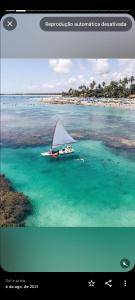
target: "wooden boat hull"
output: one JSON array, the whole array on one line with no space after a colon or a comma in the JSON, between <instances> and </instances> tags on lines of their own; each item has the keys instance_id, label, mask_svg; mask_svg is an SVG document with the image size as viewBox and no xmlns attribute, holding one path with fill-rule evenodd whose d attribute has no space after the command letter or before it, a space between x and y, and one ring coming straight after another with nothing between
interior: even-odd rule
<instances>
[{"instance_id":1,"label":"wooden boat hull","mask_svg":"<svg viewBox=\"0 0 135 300\"><path fill-rule=\"evenodd\" d=\"M49 152L51 151L41 153L41 156L50 156L56 158L59 156L61 156L69 154L74 153L74 150L70 151L66 151L68 152L60 150L58 154L57 152L55 153Z\"/></svg>"}]
</instances>

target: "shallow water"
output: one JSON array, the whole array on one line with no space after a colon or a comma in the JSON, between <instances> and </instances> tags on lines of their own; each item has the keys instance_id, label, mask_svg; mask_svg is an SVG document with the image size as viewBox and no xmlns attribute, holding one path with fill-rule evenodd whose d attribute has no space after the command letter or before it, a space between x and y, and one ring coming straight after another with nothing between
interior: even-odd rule
<instances>
[{"instance_id":1,"label":"shallow water","mask_svg":"<svg viewBox=\"0 0 135 300\"><path fill-rule=\"evenodd\" d=\"M86 138L91 133L100 135L105 134L109 136L120 136L131 139L135 138L135 110L106 107L87 107L75 105L48 105L43 104L38 101L44 97L42 96L38 97L26 96L16 96L12 97L6 96L2 96L1 102L2 114L2 141L3 145L17 146L36 145L48 144L51 140L52 132L57 120L60 119L66 128L75 138Z\"/></svg>"},{"instance_id":2,"label":"shallow water","mask_svg":"<svg viewBox=\"0 0 135 300\"><path fill-rule=\"evenodd\" d=\"M45 157L41 157L40 153L49 149L50 145L50 135L53 126L58 118L62 120L66 128L71 132L81 133L92 130L110 135L127 136L134 137L134 132L135 116L133 111L100 107L87 107L68 105L41 105L36 98L26 99L24 97L20 99L16 97L11 99L2 99L3 132L6 133L6 139L3 138L2 157L2 172L12 181L14 188L28 195L33 205L34 210L33 214L26 219L26 225L31 226L135 226L135 162L130 156L130 149L124 156L122 151L114 151L110 148L105 146L102 141L96 141L88 139L78 141L74 146L75 150L75 154L57 159L52 159ZM34 134L39 140L35 140L34 146L28 145L28 141L33 142ZM41 147L39 145L40 135L42 135ZM22 142L18 144L18 139Z\"/></svg>"}]
</instances>

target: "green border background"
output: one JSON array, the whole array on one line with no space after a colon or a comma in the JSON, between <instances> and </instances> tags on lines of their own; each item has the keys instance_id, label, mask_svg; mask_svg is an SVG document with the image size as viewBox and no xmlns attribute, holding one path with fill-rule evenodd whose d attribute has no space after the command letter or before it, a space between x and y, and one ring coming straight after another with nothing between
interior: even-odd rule
<instances>
[{"instance_id":1,"label":"green border background","mask_svg":"<svg viewBox=\"0 0 135 300\"><path fill-rule=\"evenodd\" d=\"M10 272L123 272L131 270L134 266L135 250L135 228L58 228L30 228L1 228L1 265L4 270ZM130 267L126 269L122 269L120 265L120 260L123 258L128 258L131 262Z\"/></svg>"}]
</instances>

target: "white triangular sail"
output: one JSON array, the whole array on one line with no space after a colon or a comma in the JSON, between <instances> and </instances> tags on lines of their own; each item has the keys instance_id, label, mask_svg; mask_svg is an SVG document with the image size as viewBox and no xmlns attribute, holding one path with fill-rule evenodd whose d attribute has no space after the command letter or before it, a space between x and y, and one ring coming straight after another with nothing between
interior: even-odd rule
<instances>
[{"instance_id":1,"label":"white triangular sail","mask_svg":"<svg viewBox=\"0 0 135 300\"><path fill-rule=\"evenodd\" d=\"M67 132L63 126L60 120L56 123L56 125L54 131L52 143L52 148L53 148L57 147L61 145L74 143L76 142Z\"/></svg>"}]
</instances>

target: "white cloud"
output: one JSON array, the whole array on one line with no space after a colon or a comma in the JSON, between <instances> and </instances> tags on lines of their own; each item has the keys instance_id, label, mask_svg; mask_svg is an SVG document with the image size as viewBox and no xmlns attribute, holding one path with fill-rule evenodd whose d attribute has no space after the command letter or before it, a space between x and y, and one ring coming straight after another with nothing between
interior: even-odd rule
<instances>
[{"instance_id":1,"label":"white cloud","mask_svg":"<svg viewBox=\"0 0 135 300\"><path fill-rule=\"evenodd\" d=\"M78 74L78 78L81 82L83 79L83 75L81 73L79 76Z\"/></svg>"},{"instance_id":2,"label":"white cloud","mask_svg":"<svg viewBox=\"0 0 135 300\"><path fill-rule=\"evenodd\" d=\"M135 76L135 59L91 59L87 60L88 62L84 64L85 68L80 70L80 64L78 69L75 62L69 59L50 59L49 62L50 65L56 73L52 76L48 77L48 81L44 82L41 81L41 84L36 85L32 85L27 88L28 91L35 92L45 93L46 92L56 92L65 91L70 88L77 89L80 85L84 85L89 86L93 80L97 83L95 84L102 83L104 80L108 85L112 80L117 81L126 77ZM65 76L58 77L57 73L67 73ZM73 63L74 69L72 66L72 72L68 73L70 71L72 65Z\"/></svg>"},{"instance_id":3,"label":"white cloud","mask_svg":"<svg viewBox=\"0 0 135 300\"><path fill-rule=\"evenodd\" d=\"M73 78L69 78L67 82L69 84L75 84L77 80L78 79L71 77Z\"/></svg>"},{"instance_id":4,"label":"white cloud","mask_svg":"<svg viewBox=\"0 0 135 300\"><path fill-rule=\"evenodd\" d=\"M95 72L96 73L100 75L107 74L110 72L109 64L108 59L98 59L94 61L93 62L93 69Z\"/></svg>"},{"instance_id":5,"label":"white cloud","mask_svg":"<svg viewBox=\"0 0 135 300\"><path fill-rule=\"evenodd\" d=\"M124 74L124 76L128 77L134 75L135 75L135 59L118 59L119 70Z\"/></svg>"},{"instance_id":6,"label":"white cloud","mask_svg":"<svg viewBox=\"0 0 135 300\"><path fill-rule=\"evenodd\" d=\"M57 87L61 86L61 82L47 82L43 84L42 87L44 88L53 89Z\"/></svg>"},{"instance_id":7,"label":"white cloud","mask_svg":"<svg viewBox=\"0 0 135 300\"><path fill-rule=\"evenodd\" d=\"M63 82L64 85L69 87L70 89L70 87L75 88L77 88L81 83L82 85L85 81L82 74L79 75L75 77L73 77L67 78L69 79L65 82Z\"/></svg>"},{"instance_id":8,"label":"white cloud","mask_svg":"<svg viewBox=\"0 0 135 300\"><path fill-rule=\"evenodd\" d=\"M117 70L111 73L110 73L108 77L109 81L113 80L118 81L121 79L124 79L126 77L128 78L132 76L135 76L135 59L117 59Z\"/></svg>"},{"instance_id":9,"label":"white cloud","mask_svg":"<svg viewBox=\"0 0 135 300\"><path fill-rule=\"evenodd\" d=\"M62 86L62 82L58 82L54 81L55 82L51 81L53 82L48 82L37 85L32 85L27 87L26 92L28 91L29 92L41 93L52 92L58 92L60 91Z\"/></svg>"},{"instance_id":10,"label":"white cloud","mask_svg":"<svg viewBox=\"0 0 135 300\"><path fill-rule=\"evenodd\" d=\"M135 76L135 59L115 59L114 62L116 64L113 64L113 59L109 60L110 59L89 59L90 65L94 75L94 82L95 80L98 85L98 83L102 83L104 80L108 85L112 80L115 81L119 81L119 80L124 78L125 77ZM115 70L114 68L115 65Z\"/></svg>"},{"instance_id":11,"label":"white cloud","mask_svg":"<svg viewBox=\"0 0 135 300\"><path fill-rule=\"evenodd\" d=\"M49 59L49 63L51 67L52 67L55 72L60 73L67 73L69 72L72 65L72 63L70 59Z\"/></svg>"}]
</instances>

